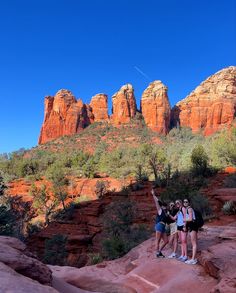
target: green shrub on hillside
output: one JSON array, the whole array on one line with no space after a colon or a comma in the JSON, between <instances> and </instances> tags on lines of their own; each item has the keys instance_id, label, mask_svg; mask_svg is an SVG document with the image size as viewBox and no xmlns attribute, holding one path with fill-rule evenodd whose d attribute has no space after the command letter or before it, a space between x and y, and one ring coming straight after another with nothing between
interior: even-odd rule
<instances>
[{"instance_id":1,"label":"green shrub on hillside","mask_svg":"<svg viewBox=\"0 0 236 293\"><path fill-rule=\"evenodd\" d=\"M64 235L56 234L58 235L54 235L51 239L47 239L45 242L45 248L43 260L45 263L53 265L62 265L60 266L66 265L66 258L68 254L67 250L66 252L67 237Z\"/></svg>"},{"instance_id":2,"label":"green shrub on hillside","mask_svg":"<svg viewBox=\"0 0 236 293\"><path fill-rule=\"evenodd\" d=\"M230 188L236 188L236 174L230 174L229 176L225 178L224 182L224 186Z\"/></svg>"},{"instance_id":3,"label":"green shrub on hillside","mask_svg":"<svg viewBox=\"0 0 236 293\"><path fill-rule=\"evenodd\" d=\"M128 199L122 200L123 201L112 202L107 208L103 216L103 220L104 230L102 243L103 249L103 254L105 258L109 259L113 259L118 258L124 255L131 249L145 240L150 236L150 232L143 226L134 226L134 218L137 211L134 202Z\"/></svg>"},{"instance_id":4,"label":"green shrub on hillside","mask_svg":"<svg viewBox=\"0 0 236 293\"><path fill-rule=\"evenodd\" d=\"M207 175L208 167L208 163L209 159L207 155L203 146L201 145L197 145L193 150L191 156L192 167L194 175Z\"/></svg>"},{"instance_id":5,"label":"green shrub on hillside","mask_svg":"<svg viewBox=\"0 0 236 293\"><path fill-rule=\"evenodd\" d=\"M235 202L231 201L226 201L228 202L225 202L222 208L223 213L227 215L232 215L236 214L236 206Z\"/></svg>"}]
</instances>

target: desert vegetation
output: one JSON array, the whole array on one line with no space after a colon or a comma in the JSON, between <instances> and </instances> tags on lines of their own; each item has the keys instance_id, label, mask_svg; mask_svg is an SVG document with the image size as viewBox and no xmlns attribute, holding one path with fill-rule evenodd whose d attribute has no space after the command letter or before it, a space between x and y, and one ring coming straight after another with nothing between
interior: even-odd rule
<instances>
[{"instance_id":1,"label":"desert vegetation","mask_svg":"<svg viewBox=\"0 0 236 293\"><path fill-rule=\"evenodd\" d=\"M74 212L81 202L88 201L88 196L70 198L70 204L67 204L68 196L68 189L73 183L73 178L98 178L95 190L98 200L102 200L111 191L109 182L102 178L108 176L121 179L132 178L133 182L132 186L125 186L119 194L124 196L122 201L111 203L106 209L103 216L103 222L104 230L102 240L102 252L90 253L90 263L96 263L103 259L114 259L123 255L133 247L151 235L146 226L136 226L134 220L137 210L134 203L129 198L130 193L134 191L141 191L144 187L146 181L152 181L155 187L161 188L161 199L168 202L178 198L182 199L186 197L190 199L194 208L202 213L204 217L208 217L212 212L207 199L200 191L201 187L207 186L209 178L218 171L228 166L236 166L236 129L232 127L231 131L222 131L206 138L200 133L195 135L189 128L174 128L164 137L160 137L145 126L142 120L136 119L128 125L118 128L108 125L103 125L96 123L88 127L80 134L70 137L63 137L59 139L29 150L21 150L8 154L1 154L0 162L0 234L11 235L24 239L37 232L52 221L72 221ZM23 202L20 196L12 197L6 192L8 183L23 177L30 187L31 202ZM52 252L56 246L65 252L62 258L66 258L65 246L67 241L65 235L60 235L47 242L44 258L44 262L57 263L56 256ZM235 205L231 202L226 202L222 210L226 214L235 214ZM235 175L231 174L224 182L225 187L235 187ZM39 185L38 181L42 179L51 183L46 185ZM36 216L40 216L40 220L32 221ZM79 147L82 141L85 147ZM93 152L89 147L93 144Z\"/></svg>"}]
</instances>

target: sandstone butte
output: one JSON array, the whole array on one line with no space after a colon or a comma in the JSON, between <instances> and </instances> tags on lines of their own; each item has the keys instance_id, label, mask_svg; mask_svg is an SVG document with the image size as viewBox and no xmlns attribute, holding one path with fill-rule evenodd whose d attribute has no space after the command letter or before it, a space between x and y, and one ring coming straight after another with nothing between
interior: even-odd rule
<instances>
[{"instance_id":1,"label":"sandstone butte","mask_svg":"<svg viewBox=\"0 0 236 293\"><path fill-rule=\"evenodd\" d=\"M197 132L202 129L205 135L209 135L232 124L236 114L236 66L231 66L216 73L205 80L188 96L174 107L172 111L172 119L173 125L187 126L191 128L193 132Z\"/></svg>"},{"instance_id":2,"label":"sandstone butte","mask_svg":"<svg viewBox=\"0 0 236 293\"><path fill-rule=\"evenodd\" d=\"M179 125L189 127L195 132L202 131L206 135L210 135L217 131L230 126L235 118L236 112L236 66L231 66L221 70L208 78L204 81L188 96L183 100L176 104L171 111L167 93L167 87L160 81L155 81L151 83L143 93L141 101L141 111L147 126L161 134L166 134L171 127ZM98 94L93 96L89 105L85 104L80 100L77 101L71 92L67 90L61 90L57 92L55 96L49 96L45 98L45 107L44 120L39 139L39 145L64 135L72 135L78 133L92 123L107 121L117 126L121 124L127 124L136 115L137 111L136 100L134 94L134 90L131 84L127 84L119 88L121 89L112 96L112 114L110 118L108 112L107 95L103 94Z\"/></svg>"},{"instance_id":3,"label":"sandstone butte","mask_svg":"<svg viewBox=\"0 0 236 293\"><path fill-rule=\"evenodd\" d=\"M153 130L159 132L157 133L165 134L169 131L170 121L171 108L168 97L167 92L167 87L160 81L151 82L146 90L143 93L141 101L141 111L145 121L146 125Z\"/></svg>"},{"instance_id":4,"label":"sandstone butte","mask_svg":"<svg viewBox=\"0 0 236 293\"><path fill-rule=\"evenodd\" d=\"M112 114L111 119L113 124L117 125L130 122L130 120L134 117L135 117L137 109L136 104L136 102L134 94L134 90L131 84L127 84L127 85L122 86L119 91L112 96Z\"/></svg>"}]
</instances>

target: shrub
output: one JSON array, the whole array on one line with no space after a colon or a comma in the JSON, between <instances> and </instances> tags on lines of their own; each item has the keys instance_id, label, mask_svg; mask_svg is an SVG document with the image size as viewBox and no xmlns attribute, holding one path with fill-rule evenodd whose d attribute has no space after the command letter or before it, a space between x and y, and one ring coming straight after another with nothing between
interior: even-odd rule
<instances>
[{"instance_id":1,"label":"shrub","mask_svg":"<svg viewBox=\"0 0 236 293\"><path fill-rule=\"evenodd\" d=\"M191 159L193 171L194 174L198 176L199 175L206 175L208 167L208 161L209 159L202 145L197 145L193 150L191 155Z\"/></svg>"},{"instance_id":2,"label":"shrub","mask_svg":"<svg viewBox=\"0 0 236 293\"><path fill-rule=\"evenodd\" d=\"M94 265L99 263L103 261L103 258L100 253L89 253L88 256L89 259L87 265Z\"/></svg>"},{"instance_id":3,"label":"shrub","mask_svg":"<svg viewBox=\"0 0 236 293\"><path fill-rule=\"evenodd\" d=\"M15 216L12 210L8 208L8 207L4 205L0 205L0 235L13 236L14 234Z\"/></svg>"},{"instance_id":4,"label":"shrub","mask_svg":"<svg viewBox=\"0 0 236 293\"><path fill-rule=\"evenodd\" d=\"M109 189L110 183L108 181L100 180L99 179L96 183L95 190L95 192L97 196L97 198L101 198L105 196L108 192L108 187Z\"/></svg>"},{"instance_id":5,"label":"shrub","mask_svg":"<svg viewBox=\"0 0 236 293\"><path fill-rule=\"evenodd\" d=\"M225 178L224 182L224 186L230 188L236 188L236 174L233 174L229 175L229 176Z\"/></svg>"},{"instance_id":6,"label":"shrub","mask_svg":"<svg viewBox=\"0 0 236 293\"><path fill-rule=\"evenodd\" d=\"M222 208L223 213L227 215L232 215L236 214L236 206L235 202L231 201L227 201L227 203L226 201Z\"/></svg>"},{"instance_id":7,"label":"shrub","mask_svg":"<svg viewBox=\"0 0 236 293\"><path fill-rule=\"evenodd\" d=\"M128 251L148 238L150 235L149 231L147 230L145 226L134 226L133 221L136 211L135 203L128 199L124 200L111 203L107 208L103 216L104 231L102 244L104 257L108 259L113 259L118 258L122 256L128 252Z\"/></svg>"},{"instance_id":8,"label":"shrub","mask_svg":"<svg viewBox=\"0 0 236 293\"><path fill-rule=\"evenodd\" d=\"M66 250L67 237L64 235L56 234L58 235L54 235L51 239L47 239L45 242L45 248L43 260L45 263L53 265L66 265L66 258L68 254Z\"/></svg>"}]
</instances>

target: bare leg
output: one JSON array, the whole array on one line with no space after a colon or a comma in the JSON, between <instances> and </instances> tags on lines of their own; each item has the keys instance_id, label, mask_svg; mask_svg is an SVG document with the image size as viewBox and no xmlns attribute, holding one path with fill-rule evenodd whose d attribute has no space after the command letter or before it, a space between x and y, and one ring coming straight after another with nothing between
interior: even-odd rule
<instances>
[{"instance_id":1,"label":"bare leg","mask_svg":"<svg viewBox=\"0 0 236 293\"><path fill-rule=\"evenodd\" d=\"M156 251L159 252L159 248L161 237L161 232L157 231L156 232Z\"/></svg>"},{"instance_id":2,"label":"bare leg","mask_svg":"<svg viewBox=\"0 0 236 293\"><path fill-rule=\"evenodd\" d=\"M195 259L196 258L197 248L197 232L195 231L191 231L190 235L191 239L192 249L192 259Z\"/></svg>"},{"instance_id":3,"label":"bare leg","mask_svg":"<svg viewBox=\"0 0 236 293\"><path fill-rule=\"evenodd\" d=\"M187 232L185 232L181 231L181 255L183 256L187 256Z\"/></svg>"},{"instance_id":4,"label":"bare leg","mask_svg":"<svg viewBox=\"0 0 236 293\"><path fill-rule=\"evenodd\" d=\"M162 251L162 250L168 243L168 238L166 234L167 233L162 233L161 237L163 240L163 244L161 246L160 251Z\"/></svg>"},{"instance_id":5,"label":"bare leg","mask_svg":"<svg viewBox=\"0 0 236 293\"><path fill-rule=\"evenodd\" d=\"M175 234L173 234L169 236L169 244L171 248L173 248L174 238Z\"/></svg>"},{"instance_id":6,"label":"bare leg","mask_svg":"<svg viewBox=\"0 0 236 293\"><path fill-rule=\"evenodd\" d=\"M173 238L173 251L175 254L177 250L178 240L178 235L176 232L173 236L172 234Z\"/></svg>"}]
</instances>

